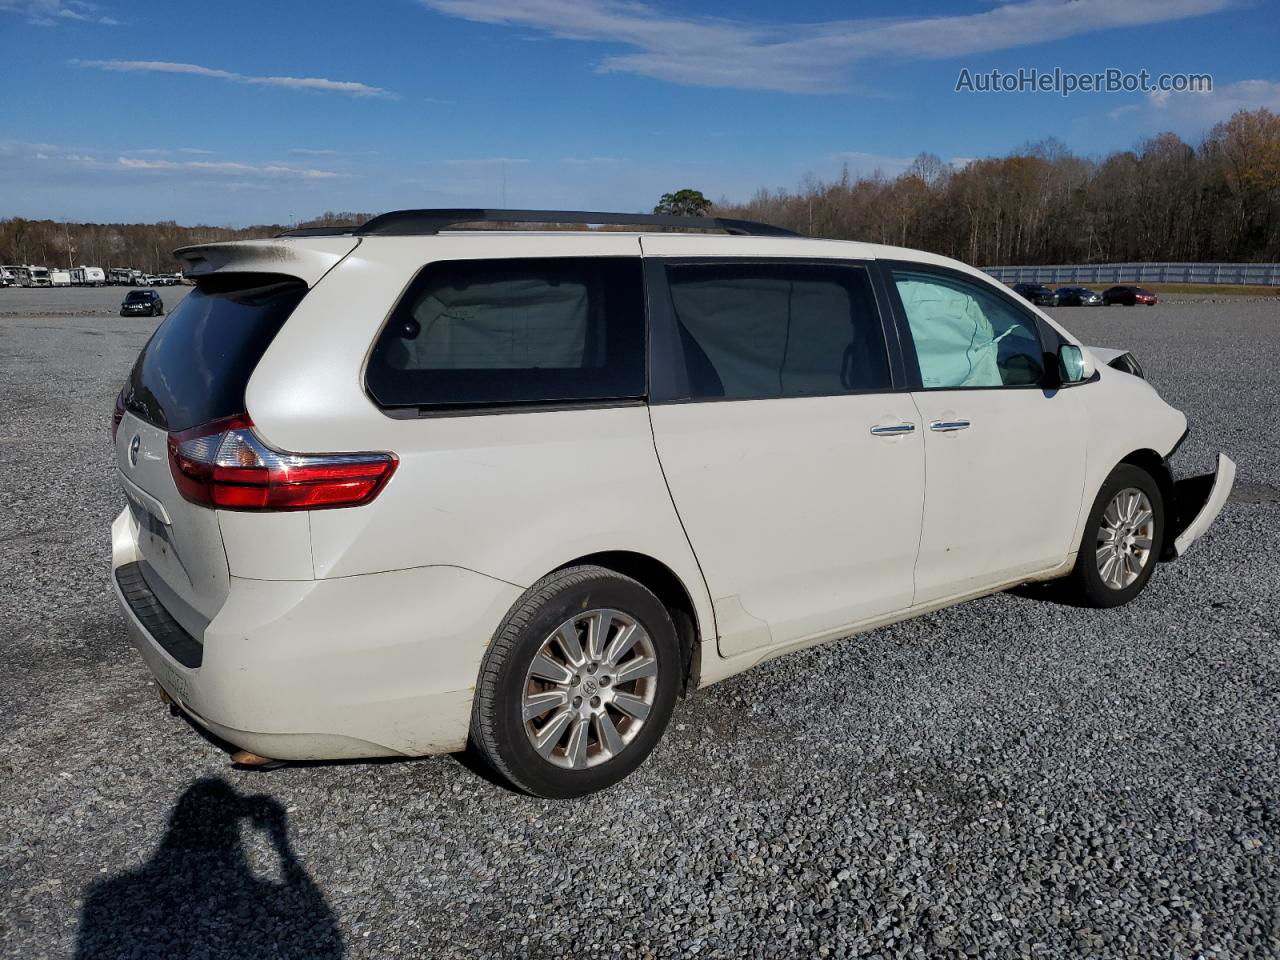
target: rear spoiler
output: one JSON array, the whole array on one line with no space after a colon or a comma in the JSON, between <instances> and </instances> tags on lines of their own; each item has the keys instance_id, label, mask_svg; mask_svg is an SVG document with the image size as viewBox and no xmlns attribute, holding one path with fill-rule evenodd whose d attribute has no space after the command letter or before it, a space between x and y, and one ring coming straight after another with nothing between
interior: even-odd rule
<instances>
[{"instance_id":1,"label":"rear spoiler","mask_svg":"<svg viewBox=\"0 0 1280 960\"><path fill-rule=\"evenodd\" d=\"M194 280L222 271L235 272L281 274L297 277L311 287L360 243L359 238L349 237L319 237L291 239L280 238L260 240L233 241L183 247L174 251L174 256L183 262L183 275Z\"/></svg>"}]
</instances>

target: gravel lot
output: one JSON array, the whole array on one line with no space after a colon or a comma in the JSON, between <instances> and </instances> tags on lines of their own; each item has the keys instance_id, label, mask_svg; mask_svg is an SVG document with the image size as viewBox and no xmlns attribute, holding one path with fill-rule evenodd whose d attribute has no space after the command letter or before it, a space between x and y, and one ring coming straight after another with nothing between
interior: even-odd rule
<instances>
[{"instance_id":1,"label":"gravel lot","mask_svg":"<svg viewBox=\"0 0 1280 960\"><path fill-rule=\"evenodd\" d=\"M306 766L259 774L230 769L224 751L166 712L128 640L107 585L108 524L120 507L107 438L111 399L154 321L116 317L121 289L0 291L0 736L0 954L14 957L669 956L1280 957L1280 411L1273 372L1280 347L1280 302L1182 302L1150 308L1059 311L1088 342L1132 348L1163 395L1189 413L1194 431L1178 459L1185 472L1208 470L1219 447L1239 462L1239 491L1209 535L1181 562L1163 567L1138 602L1113 612L1086 611L1006 594L780 660L684 700L651 762L617 789L576 803L540 802L516 795L477 775L462 758ZM186 288L162 290L171 307Z\"/></svg>"}]
</instances>

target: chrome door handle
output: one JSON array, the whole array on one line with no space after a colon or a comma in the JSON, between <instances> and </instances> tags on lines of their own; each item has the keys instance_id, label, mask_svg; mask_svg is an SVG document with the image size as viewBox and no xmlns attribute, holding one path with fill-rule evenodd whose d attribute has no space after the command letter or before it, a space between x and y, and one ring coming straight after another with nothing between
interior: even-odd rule
<instances>
[{"instance_id":1,"label":"chrome door handle","mask_svg":"<svg viewBox=\"0 0 1280 960\"><path fill-rule=\"evenodd\" d=\"M936 420L930 423L930 430L937 432L952 432L967 429L971 424L969 420L957 419L955 420Z\"/></svg>"},{"instance_id":2,"label":"chrome door handle","mask_svg":"<svg viewBox=\"0 0 1280 960\"><path fill-rule=\"evenodd\" d=\"M915 425L912 423L898 423L900 424L880 425L873 426L870 431L873 435L880 436L897 436L909 434L915 432Z\"/></svg>"}]
</instances>

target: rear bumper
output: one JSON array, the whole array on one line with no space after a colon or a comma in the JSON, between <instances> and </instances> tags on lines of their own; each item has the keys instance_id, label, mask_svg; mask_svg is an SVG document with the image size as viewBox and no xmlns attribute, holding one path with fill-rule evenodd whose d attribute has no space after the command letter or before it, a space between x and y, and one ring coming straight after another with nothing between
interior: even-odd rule
<instances>
[{"instance_id":1,"label":"rear bumper","mask_svg":"<svg viewBox=\"0 0 1280 960\"><path fill-rule=\"evenodd\" d=\"M498 625L522 591L517 586L457 567L428 567L332 580L270 581L232 578L228 598L199 641L198 667L181 663L149 611L148 598L128 597L116 572L139 560L127 510L113 524L113 585L133 642L157 681L184 711L218 737L261 756L291 761L441 753L463 749L468 735L473 694L483 654Z\"/></svg>"},{"instance_id":2,"label":"rear bumper","mask_svg":"<svg viewBox=\"0 0 1280 960\"><path fill-rule=\"evenodd\" d=\"M1209 527L1220 513L1228 498L1234 483L1236 467L1233 461L1224 454L1219 453L1215 472L1177 481L1174 485L1175 499L1172 531L1174 555L1179 557L1185 554L1190 547Z\"/></svg>"}]
</instances>

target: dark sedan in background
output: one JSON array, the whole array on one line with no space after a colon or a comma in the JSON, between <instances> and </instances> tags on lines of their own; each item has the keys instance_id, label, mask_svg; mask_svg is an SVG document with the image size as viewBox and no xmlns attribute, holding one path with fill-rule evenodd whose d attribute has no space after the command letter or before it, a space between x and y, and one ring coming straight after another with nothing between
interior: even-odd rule
<instances>
[{"instance_id":1,"label":"dark sedan in background","mask_svg":"<svg viewBox=\"0 0 1280 960\"><path fill-rule=\"evenodd\" d=\"M1028 283L1017 283L1012 288L1015 293L1038 306L1058 306L1058 300L1054 292L1044 285Z\"/></svg>"},{"instance_id":2,"label":"dark sedan in background","mask_svg":"<svg viewBox=\"0 0 1280 960\"><path fill-rule=\"evenodd\" d=\"M1059 306L1089 306L1102 305L1103 301L1102 295L1097 292L1085 287L1060 287L1055 292Z\"/></svg>"},{"instance_id":3,"label":"dark sedan in background","mask_svg":"<svg viewBox=\"0 0 1280 960\"><path fill-rule=\"evenodd\" d=\"M1139 286L1125 285L1118 285L1107 289L1102 295L1104 305L1120 304L1130 306L1139 304L1153 306L1158 302L1155 294Z\"/></svg>"},{"instance_id":4,"label":"dark sedan in background","mask_svg":"<svg viewBox=\"0 0 1280 960\"><path fill-rule=\"evenodd\" d=\"M156 290L135 290L128 293L121 305L120 316L162 316L164 312L164 304Z\"/></svg>"}]
</instances>

